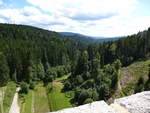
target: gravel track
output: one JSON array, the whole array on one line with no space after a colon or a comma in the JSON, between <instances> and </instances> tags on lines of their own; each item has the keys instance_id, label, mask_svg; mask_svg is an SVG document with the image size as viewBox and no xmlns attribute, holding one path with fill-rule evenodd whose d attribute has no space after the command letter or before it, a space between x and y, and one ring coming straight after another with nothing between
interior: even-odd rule
<instances>
[{"instance_id":1,"label":"gravel track","mask_svg":"<svg viewBox=\"0 0 150 113\"><path fill-rule=\"evenodd\" d=\"M18 93L20 89L21 88L17 88L16 91L15 95L14 96L12 104L10 108L9 113L20 113L20 108L18 102Z\"/></svg>"}]
</instances>

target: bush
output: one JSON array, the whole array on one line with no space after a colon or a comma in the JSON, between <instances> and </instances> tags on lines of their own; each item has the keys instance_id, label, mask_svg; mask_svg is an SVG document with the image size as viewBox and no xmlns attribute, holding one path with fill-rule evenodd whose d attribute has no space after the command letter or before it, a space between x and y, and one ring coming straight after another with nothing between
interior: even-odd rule
<instances>
[{"instance_id":1,"label":"bush","mask_svg":"<svg viewBox=\"0 0 150 113\"><path fill-rule=\"evenodd\" d=\"M78 104L81 105L82 105L87 98L91 98L92 97L92 93L90 89L87 90L83 89L83 91L82 89L78 99Z\"/></svg>"},{"instance_id":2,"label":"bush","mask_svg":"<svg viewBox=\"0 0 150 113\"><path fill-rule=\"evenodd\" d=\"M75 90L74 99L77 101L81 92L81 89L78 87L76 87Z\"/></svg>"},{"instance_id":3,"label":"bush","mask_svg":"<svg viewBox=\"0 0 150 113\"><path fill-rule=\"evenodd\" d=\"M62 77L65 73L64 67L62 66L58 66L57 69L57 75L58 77Z\"/></svg>"},{"instance_id":4,"label":"bush","mask_svg":"<svg viewBox=\"0 0 150 113\"><path fill-rule=\"evenodd\" d=\"M88 98L84 101L83 105L84 104L92 103L93 101L93 99L89 98Z\"/></svg>"},{"instance_id":5,"label":"bush","mask_svg":"<svg viewBox=\"0 0 150 113\"><path fill-rule=\"evenodd\" d=\"M29 87L27 83L23 82L22 82L20 86L21 88L20 93L24 93L27 94L29 90Z\"/></svg>"},{"instance_id":6,"label":"bush","mask_svg":"<svg viewBox=\"0 0 150 113\"><path fill-rule=\"evenodd\" d=\"M43 80L44 83L47 84L50 82L53 82L54 78L54 77L55 76L51 75L46 74L45 78Z\"/></svg>"},{"instance_id":7,"label":"bush","mask_svg":"<svg viewBox=\"0 0 150 113\"><path fill-rule=\"evenodd\" d=\"M106 100L110 97L110 89L108 85L106 84L104 84L100 86L99 96L101 98L99 99Z\"/></svg>"},{"instance_id":8,"label":"bush","mask_svg":"<svg viewBox=\"0 0 150 113\"><path fill-rule=\"evenodd\" d=\"M78 84L84 83L82 82L84 81L81 75L79 75L76 77L77 83Z\"/></svg>"},{"instance_id":9,"label":"bush","mask_svg":"<svg viewBox=\"0 0 150 113\"><path fill-rule=\"evenodd\" d=\"M34 82L30 82L30 84L29 88L31 89L35 89L35 83Z\"/></svg>"},{"instance_id":10,"label":"bush","mask_svg":"<svg viewBox=\"0 0 150 113\"><path fill-rule=\"evenodd\" d=\"M99 95L96 90L93 90L92 97L94 101L99 100Z\"/></svg>"},{"instance_id":11,"label":"bush","mask_svg":"<svg viewBox=\"0 0 150 113\"><path fill-rule=\"evenodd\" d=\"M52 83L49 83L46 88L47 88L47 93L51 93L52 92L54 88Z\"/></svg>"},{"instance_id":12,"label":"bush","mask_svg":"<svg viewBox=\"0 0 150 113\"><path fill-rule=\"evenodd\" d=\"M135 92L136 93L140 92L144 90L144 81L143 77L140 77L135 87L134 93Z\"/></svg>"},{"instance_id":13,"label":"bush","mask_svg":"<svg viewBox=\"0 0 150 113\"><path fill-rule=\"evenodd\" d=\"M66 93L65 91L65 95L67 98L71 98L74 97L74 92L72 91L67 91Z\"/></svg>"},{"instance_id":14,"label":"bush","mask_svg":"<svg viewBox=\"0 0 150 113\"><path fill-rule=\"evenodd\" d=\"M70 90L71 88L71 83L68 81L66 81L64 86L64 90Z\"/></svg>"}]
</instances>

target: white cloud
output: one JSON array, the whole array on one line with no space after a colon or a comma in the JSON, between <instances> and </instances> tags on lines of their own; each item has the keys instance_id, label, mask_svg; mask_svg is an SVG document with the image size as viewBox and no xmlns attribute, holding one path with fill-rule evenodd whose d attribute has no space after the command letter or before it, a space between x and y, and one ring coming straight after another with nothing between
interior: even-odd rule
<instances>
[{"instance_id":1,"label":"white cloud","mask_svg":"<svg viewBox=\"0 0 150 113\"><path fill-rule=\"evenodd\" d=\"M55 25L57 26L52 26L50 30L62 31L66 31L75 32L87 35L94 36L103 36L107 37L124 36L131 35L140 31L142 31L146 29L150 26L150 21L149 23L150 17L150 16L148 16L144 17L131 19L127 19L123 20L119 17L115 17L110 19L103 19L105 20L91 22L83 23L70 24L65 26Z\"/></svg>"},{"instance_id":2,"label":"white cloud","mask_svg":"<svg viewBox=\"0 0 150 113\"><path fill-rule=\"evenodd\" d=\"M0 5L4 4L3 3L3 0L0 0Z\"/></svg>"},{"instance_id":3,"label":"white cloud","mask_svg":"<svg viewBox=\"0 0 150 113\"><path fill-rule=\"evenodd\" d=\"M54 19L54 17L46 14L41 13L39 10L33 7L25 7L21 9L1 9L0 12L0 18L1 18L0 22L5 22L1 20L4 20L8 22L8 23L23 24L33 25L36 26L46 28L51 25L53 25L64 24L61 21L57 20Z\"/></svg>"},{"instance_id":4,"label":"white cloud","mask_svg":"<svg viewBox=\"0 0 150 113\"><path fill-rule=\"evenodd\" d=\"M89 35L104 36L108 37L115 36L123 36L130 35L135 33L139 33L137 32L145 30L149 27L150 27L150 21L149 23L150 16L141 17L139 18L140 17L136 18L138 17L132 18L127 18L121 17L117 16L119 17L114 17L110 19L100 20L102 21L96 21L92 23L95 25L91 26L88 25L84 28L88 28L85 31L85 33Z\"/></svg>"},{"instance_id":5,"label":"white cloud","mask_svg":"<svg viewBox=\"0 0 150 113\"><path fill-rule=\"evenodd\" d=\"M147 29L150 22L148 20L149 17L134 17L132 16L139 3L139 0L43 0L27 0L28 2L37 7L41 8L41 9L50 13L54 16L61 18L61 21L66 25L61 25L51 26L50 29L58 31L68 31L82 33L87 35L100 36L118 36L127 35L135 33L139 32L138 31ZM144 23L141 22L144 21Z\"/></svg>"},{"instance_id":6,"label":"white cloud","mask_svg":"<svg viewBox=\"0 0 150 113\"><path fill-rule=\"evenodd\" d=\"M88 20L88 18L92 20L93 20L94 16L97 19L106 18L110 17L114 15L124 14L129 14L135 8L133 7L137 2L137 0L43 0L26 0L31 4L41 8L41 9L49 12L56 15L60 15L68 17L79 20L79 19L84 20ZM85 18L86 16L86 19Z\"/></svg>"},{"instance_id":7,"label":"white cloud","mask_svg":"<svg viewBox=\"0 0 150 113\"><path fill-rule=\"evenodd\" d=\"M29 0L27 1L33 5L31 6L26 6L18 9L16 8L12 8L0 9L0 22L3 23L12 23L21 24L32 25L43 28L56 31L62 31L75 32L87 35L98 36L117 36L128 35L147 29L150 25L150 16L140 17L133 17L134 9L136 9L136 4L138 4L138 0Z\"/></svg>"}]
</instances>

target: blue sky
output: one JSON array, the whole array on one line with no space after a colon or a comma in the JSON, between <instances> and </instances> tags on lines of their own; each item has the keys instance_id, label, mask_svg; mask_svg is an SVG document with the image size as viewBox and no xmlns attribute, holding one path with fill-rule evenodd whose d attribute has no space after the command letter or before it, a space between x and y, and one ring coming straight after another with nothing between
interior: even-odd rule
<instances>
[{"instance_id":1,"label":"blue sky","mask_svg":"<svg viewBox=\"0 0 150 113\"><path fill-rule=\"evenodd\" d=\"M149 13L150 5L150 0L0 0L0 23L8 23L19 24L30 25L50 30L62 32L74 32L92 36L102 36L109 37L129 35L142 31L150 27L150 11Z\"/></svg>"}]
</instances>

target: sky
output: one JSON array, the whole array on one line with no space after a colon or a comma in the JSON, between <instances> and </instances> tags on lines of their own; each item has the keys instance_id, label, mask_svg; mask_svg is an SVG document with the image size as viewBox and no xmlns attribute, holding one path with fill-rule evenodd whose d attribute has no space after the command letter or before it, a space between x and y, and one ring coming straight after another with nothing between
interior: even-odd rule
<instances>
[{"instance_id":1,"label":"sky","mask_svg":"<svg viewBox=\"0 0 150 113\"><path fill-rule=\"evenodd\" d=\"M131 35L147 29L150 27L150 0L0 0L0 23L21 24L34 26L50 30L60 32L73 32L91 36L98 36L109 37L124 36Z\"/></svg>"}]
</instances>

